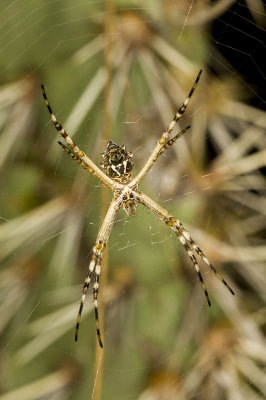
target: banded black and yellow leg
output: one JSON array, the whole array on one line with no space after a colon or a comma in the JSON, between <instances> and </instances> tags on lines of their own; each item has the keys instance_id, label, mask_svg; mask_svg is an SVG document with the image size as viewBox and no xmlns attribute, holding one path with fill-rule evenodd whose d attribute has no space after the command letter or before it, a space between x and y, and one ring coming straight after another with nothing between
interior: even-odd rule
<instances>
[{"instance_id":1,"label":"banded black and yellow leg","mask_svg":"<svg viewBox=\"0 0 266 400\"><path fill-rule=\"evenodd\" d=\"M203 290L209 306L211 306L211 304L206 286L201 273L200 270L198 263L195 256L192 251L189 245L184 237L182 233L179 229L176 229L175 232L178 237L179 240L184 247L194 266L196 272L198 276Z\"/></svg>"},{"instance_id":2,"label":"banded black and yellow leg","mask_svg":"<svg viewBox=\"0 0 266 400\"><path fill-rule=\"evenodd\" d=\"M226 287L231 293L233 295L235 295L235 293L229 285L224 279L222 276L210 262L203 252L202 251L194 241L189 234L184 228L183 225L180 229L183 235L189 244L195 251L203 260L215 274Z\"/></svg>"},{"instance_id":3,"label":"banded black and yellow leg","mask_svg":"<svg viewBox=\"0 0 266 400\"><path fill-rule=\"evenodd\" d=\"M199 278L201 285L207 300L209 306L211 306L211 304L206 286L203 279L197 260L186 238L183 234L184 229L182 224L179 220L172 216L168 214L167 218L164 218L164 222L172 229L173 229L179 240L184 247L187 253L191 260Z\"/></svg>"},{"instance_id":4,"label":"banded black and yellow leg","mask_svg":"<svg viewBox=\"0 0 266 400\"><path fill-rule=\"evenodd\" d=\"M79 310L76 324L75 335L75 341L79 340L78 339L79 326L80 324L81 316L85 300L87 292L88 291L91 280L91 276L94 270L96 261L96 257L94 253L92 254L92 258L90 262L89 269L88 273L86 277L82 291L82 293Z\"/></svg>"},{"instance_id":5,"label":"banded black and yellow leg","mask_svg":"<svg viewBox=\"0 0 266 400\"><path fill-rule=\"evenodd\" d=\"M71 156L73 160L77 161L85 170L89 171L92 175L96 175L95 171L90 167L83 161L81 160L77 154L73 152L66 146L61 142L59 140L58 143L64 150L67 153Z\"/></svg>"},{"instance_id":6,"label":"banded black and yellow leg","mask_svg":"<svg viewBox=\"0 0 266 400\"><path fill-rule=\"evenodd\" d=\"M94 305L95 315L96 331L98 340L100 347L104 348L103 347L103 345L101 337L100 325L99 320L98 301L99 286L100 282L101 267L101 263L99 263L96 265L95 272L95 282L93 288L93 293Z\"/></svg>"},{"instance_id":7,"label":"banded black and yellow leg","mask_svg":"<svg viewBox=\"0 0 266 400\"><path fill-rule=\"evenodd\" d=\"M162 144L164 144L166 139L172 131L176 124L182 116L186 110L188 104L196 88L199 81L200 77L202 73L202 70L200 70L189 93L187 97L183 103L175 114L173 120L172 120L164 134L162 136L160 140L162 141Z\"/></svg>"},{"instance_id":8,"label":"banded black and yellow leg","mask_svg":"<svg viewBox=\"0 0 266 400\"><path fill-rule=\"evenodd\" d=\"M189 234L185 229L180 221L176 218L168 213L169 212L159 205L153 200L142 192L137 189L138 197L138 201L146 207L155 215L165 223L169 227L175 232L179 239L179 240L184 247L193 264L201 283L204 292L209 305L210 305L210 302L207 290L203 279L201 274L197 260L193 253L193 249L197 253L216 275L231 293L234 295L234 292L231 288L209 261L202 251L195 243Z\"/></svg>"},{"instance_id":9,"label":"banded black and yellow leg","mask_svg":"<svg viewBox=\"0 0 266 400\"><path fill-rule=\"evenodd\" d=\"M53 112L48 100L45 90L44 85L41 85L43 97L48 110L52 121L56 129L65 140L70 147L73 152L77 155L79 159L83 161L88 168L85 168L85 166L80 163L82 166L108 186L111 188L113 187L113 181L99 168L94 163L86 154L86 153L79 149L79 148L73 141L62 126L60 122L58 122ZM60 145L68 152L62 145L60 141ZM78 160L72 156L75 160L79 162Z\"/></svg>"},{"instance_id":10,"label":"banded black and yellow leg","mask_svg":"<svg viewBox=\"0 0 266 400\"><path fill-rule=\"evenodd\" d=\"M190 100L190 99L194 92L199 81L200 77L202 73L202 70L200 70L188 95L184 102L175 114L173 119L170 123L168 127L163 133L154 148L148 159L141 170L129 184L130 188L134 187L140 183L152 166L159 156L163 151L174 143L178 138L184 134L188 127L183 130L172 139L168 140L169 136L173 130L177 123L184 113Z\"/></svg>"},{"instance_id":11,"label":"banded black and yellow leg","mask_svg":"<svg viewBox=\"0 0 266 400\"><path fill-rule=\"evenodd\" d=\"M173 138L167 141L163 147L154 159L154 163L163 152L174 144L176 140L182 136L190 127L190 125L189 125L181 131Z\"/></svg>"},{"instance_id":12,"label":"banded black and yellow leg","mask_svg":"<svg viewBox=\"0 0 266 400\"><path fill-rule=\"evenodd\" d=\"M69 136L62 126L57 120L54 113L53 112L47 97L43 83L41 86L42 90L42 93L45 103L50 114L51 119L54 124L54 125L57 130L66 141L69 145L74 151L74 152L78 154L76 155L83 156L84 152L80 150Z\"/></svg>"},{"instance_id":13,"label":"banded black and yellow leg","mask_svg":"<svg viewBox=\"0 0 266 400\"><path fill-rule=\"evenodd\" d=\"M191 98L196 88L199 81L200 77L202 73L202 69L201 69L198 74L194 83L187 97L184 102L179 109L175 115L173 121L177 122L181 117L184 113Z\"/></svg>"},{"instance_id":14,"label":"banded black and yellow leg","mask_svg":"<svg viewBox=\"0 0 266 400\"><path fill-rule=\"evenodd\" d=\"M90 283L92 274L95 274L95 282L93 286L93 293L95 313L96 328L99 344L102 348L104 343L102 343L99 325L98 306L98 296L101 267L103 253L106 248L110 233L116 217L117 212L121 208L122 204L122 200L119 199L119 197L115 196L112 201L110 205L104 220L101 226L94 246L92 252L92 257L89 266L89 271L84 284L82 294L78 315L75 333L75 341L77 341L80 321L86 294Z\"/></svg>"},{"instance_id":15,"label":"banded black and yellow leg","mask_svg":"<svg viewBox=\"0 0 266 400\"><path fill-rule=\"evenodd\" d=\"M93 288L93 292L95 311L97 334L100 346L103 347L101 338L100 333L98 315L98 306L97 302L98 300L98 296L99 278L101 270L101 264L103 251L106 246L101 240L97 240L95 245L92 251L92 257L89 266L89 271L85 280L84 286L83 287L81 300L77 320L75 334L75 341L77 341L80 322L83 308L87 291L88 291L89 285L91 281L91 277L92 273L95 273L95 282Z\"/></svg>"},{"instance_id":16,"label":"banded black and yellow leg","mask_svg":"<svg viewBox=\"0 0 266 400\"><path fill-rule=\"evenodd\" d=\"M176 124L182 116L186 110L188 104L196 88L199 81L200 77L202 73L202 70L200 70L189 93L187 97L183 103L175 114L173 119L169 125L167 129L163 134L160 140L162 144L164 144L166 139L172 131Z\"/></svg>"}]
</instances>

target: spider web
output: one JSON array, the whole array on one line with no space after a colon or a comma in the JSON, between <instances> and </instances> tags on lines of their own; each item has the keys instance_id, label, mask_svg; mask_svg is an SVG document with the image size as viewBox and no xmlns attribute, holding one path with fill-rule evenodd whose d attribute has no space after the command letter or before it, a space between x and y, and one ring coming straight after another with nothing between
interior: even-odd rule
<instances>
[{"instance_id":1,"label":"spider web","mask_svg":"<svg viewBox=\"0 0 266 400\"><path fill-rule=\"evenodd\" d=\"M132 41L131 30L136 24L135 14L142 17L149 28L145 32L145 24L138 25L138 41L143 40L143 35L154 33L169 44L167 56L170 60L172 47L196 68L204 60L203 79L209 79L209 86L199 83L187 118L200 126L204 108L195 98L227 96L234 106L235 124L229 111L218 121L209 117L207 152L199 168L189 169L188 154L200 152L195 130L191 132L193 143L188 146L183 142L162 158L160 166L155 165L142 188L184 221L219 262L239 265L227 271L238 290L238 299L231 299L214 280L210 286L210 273L203 272L211 295L219 304L219 311L207 310L197 279L187 271L189 266L175 237L144 209L138 206L137 217L129 219L120 212L111 235L109 246L111 268L105 333L106 351L102 387L103 399L215 398L220 389L225 396L240 399L263 398L265 391L262 382L265 348L260 327L265 321L263 310L265 259L262 246L265 229L265 209L260 186L265 172L263 161L244 158L265 151L265 137L261 131L265 125L265 31L265 9L262 1L214 1L207 4L203 1L166 2L129 2L120 0L116 5L123 18L123 32ZM98 163L105 144L101 138L103 77L102 72L103 26L105 15L102 1L30 1L23 3L2 1L0 34L1 72L0 104L1 110L1 147L0 166L2 170L0 217L1 259L3 266L1 273L2 356L5 360L2 391L14 398L34 398L72 399L93 398L97 384L101 381L98 364L94 375L94 321L91 313L92 303L88 295L81 326L82 338L76 346L73 340L73 325L78 307L78 296L100 222L100 186L57 150L52 129L40 98L39 85L41 79L46 84L49 97L59 120L63 122L82 148ZM154 86L154 98L144 73L130 76L135 87L122 105L116 98L113 105L117 116L114 126L114 140L125 142L136 156L136 169L141 166L166 123L170 121L173 98L183 99L193 82L193 74L185 75L186 63L180 68L186 78L179 92L169 86L166 95ZM238 174L233 191L220 197L213 197L215 204L204 205L206 192L213 192L212 172L203 164L224 165L230 158L226 149L234 150L234 139L240 138L239 132L251 129L245 140L252 142L241 160L258 165L248 184L242 182L244 173ZM237 215L238 227L224 224L226 210ZM243 263L237 263L237 243L246 244ZM127 76L129 57L121 58L121 77ZM240 226L247 232L245 219L250 222L248 234L241 235ZM249 300L245 306L240 304L241 295ZM84 90L92 76L93 85ZM83 62L89 53L96 56ZM216 226L214 237L209 228ZM161 64L167 63L161 52ZM247 251L256 246L256 254ZM244 190L237 193L236 185Z\"/></svg>"}]
</instances>

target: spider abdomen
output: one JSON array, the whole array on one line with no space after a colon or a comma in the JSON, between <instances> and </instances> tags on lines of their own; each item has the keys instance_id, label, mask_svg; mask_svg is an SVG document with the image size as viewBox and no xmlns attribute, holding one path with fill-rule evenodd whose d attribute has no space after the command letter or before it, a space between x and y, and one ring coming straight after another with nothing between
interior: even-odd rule
<instances>
[{"instance_id":1,"label":"spider abdomen","mask_svg":"<svg viewBox=\"0 0 266 400\"><path fill-rule=\"evenodd\" d=\"M102 161L101 167L105 169L107 175L119 182L124 183L129 181L131 176L131 172L134 164L133 165L132 158L133 154L126 151L126 147L124 145L120 146L111 141L107 143L106 151L102 153L103 163Z\"/></svg>"}]
</instances>

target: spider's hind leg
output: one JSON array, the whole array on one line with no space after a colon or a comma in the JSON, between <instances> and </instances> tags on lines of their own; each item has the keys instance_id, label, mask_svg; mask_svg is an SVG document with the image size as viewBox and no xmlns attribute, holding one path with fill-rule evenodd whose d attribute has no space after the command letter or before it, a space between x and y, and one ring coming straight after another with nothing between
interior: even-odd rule
<instances>
[{"instance_id":1,"label":"spider's hind leg","mask_svg":"<svg viewBox=\"0 0 266 400\"><path fill-rule=\"evenodd\" d=\"M78 335L81 316L85 300L86 294L88 290L91 279L92 273L95 273L95 281L93 287L93 293L95 313L96 326L96 330L99 343L100 347L104 348L103 347L100 330L99 324L98 309L98 294L100 275L101 271L102 253L106 246L101 240L98 240L92 250L92 257L89 266L89 270L83 287L81 300L77 320L75 334L75 341L79 340L78 339Z\"/></svg>"},{"instance_id":2,"label":"spider's hind leg","mask_svg":"<svg viewBox=\"0 0 266 400\"><path fill-rule=\"evenodd\" d=\"M82 295L77 320L75 335L75 339L77 342L80 320L84 302L85 298L91 279L92 274L95 273L95 281L93 287L93 294L95 314L96 329L99 345L103 347L99 325L98 298L99 285L100 279L102 260L103 253L106 248L109 237L118 211L122 207L122 202L119 196L115 196L112 201L110 205L106 215L98 233L95 245L93 247L91 260L89 266L89 271L83 287Z\"/></svg>"},{"instance_id":3,"label":"spider's hind leg","mask_svg":"<svg viewBox=\"0 0 266 400\"><path fill-rule=\"evenodd\" d=\"M101 265L99 262L96 266L95 271L95 281L93 287L93 293L94 305L95 315L96 331L99 344L102 349L103 347L103 345L101 337L100 326L99 320L98 303L98 297L100 280L101 266Z\"/></svg>"},{"instance_id":4,"label":"spider's hind leg","mask_svg":"<svg viewBox=\"0 0 266 400\"><path fill-rule=\"evenodd\" d=\"M197 273L207 300L210 306L210 302L207 290L203 279L200 270L196 257L193 252L193 251L197 253L215 274L221 281L225 286L233 295L235 294L231 287L227 283L209 261L202 251L197 245L183 226L181 222L153 200L143 193L138 190L138 194L139 202L149 209L149 210L174 231L182 245L183 245L186 251L192 262Z\"/></svg>"},{"instance_id":5,"label":"spider's hind leg","mask_svg":"<svg viewBox=\"0 0 266 400\"><path fill-rule=\"evenodd\" d=\"M94 269L95 263L96 262L92 259L89 266L89 270L85 280L84 285L82 290L82 294L80 304L77 320L76 324L75 335L75 340L77 343L78 337L79 329L82 312L86 296L91 280L91 276Z\"/></svg>"},{"instance_id":6,"label":"spider's hind leg","mask_svg":"<svg viewBox=\"0 0 266 400\"><path fill-rule=\"evenodd\" d=\"M209 306L211 306L211 304L207 289L203 278L196 258L187 239L184 235L184 231L182 225L179 221L172 217L170 220L173 225L173 229L182 245L183 245L186 251L192 262L199 279L204 293Z\"/></svg>"},{"instance_id":7,"label":"spider's hind leg","mask_svg":"<svg viewBox=\"0 0 266 400\"><path fill-rule=\"evenodd\" d=\"M210 262L203 252L199 247L194 241L189 234L184 228L183 226L180 228L183 236L188 242L189 244L195 251L203 260L215 274L220 280L227 288L231 293L233 295L235 295L235 293L229 285L220 274L216 269Z\"/></svg>"}]
</instances>

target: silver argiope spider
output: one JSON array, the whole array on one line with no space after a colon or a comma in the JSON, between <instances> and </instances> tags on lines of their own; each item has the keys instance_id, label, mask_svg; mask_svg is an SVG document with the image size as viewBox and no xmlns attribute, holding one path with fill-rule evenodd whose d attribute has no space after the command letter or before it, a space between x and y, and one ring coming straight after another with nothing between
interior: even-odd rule
<instances>
[{"instance_id":1,"label":"silver argiope spider","mask_svg":"<svg viewBox=\"0 0 266 400\"><path fill-rule=\"evenodd\" d=\"M106 151L102 153L103 160L101 167L105 169L106 173L99 169L87 155L73 142L55 116L48 101L45 90L41 84L44 100L56 129L66 141L69 147L59 142L60 146L76 161L85 169L95 176L113 191L114 196L97 236L96 242L92 251L92 255L87 275L84 283L80 305L77 320L75 334L75 341L77 341L81 315L87 291L93 274L95 275L95 281L93 287L93 293L97 338L98 336L99 346L103 347L99 325L98 308L98 297L101 269L102 256L107 244L118 210L123 207L128 216L135 215L137 203L142 204L174 231L190 258L198 276L209 306L211 305L208 293L200 271L196 256L193 252L200 256L203 260L234 296L234 292L224 279L217 271L183 226L181 222L153 200L138 189L140 183L160 155L188 130L190 126L186 127L171 139L168 138L176 124L182 116L197 85L203 70L200 70L187 98L178 110L168 127L156 144L148 159L138 174L133 178L131 178L131 172L133 167L132 158L133 154L127 152L125 145L119 146L111 141L108 142Z\"/></svg>"}]
</instances>

